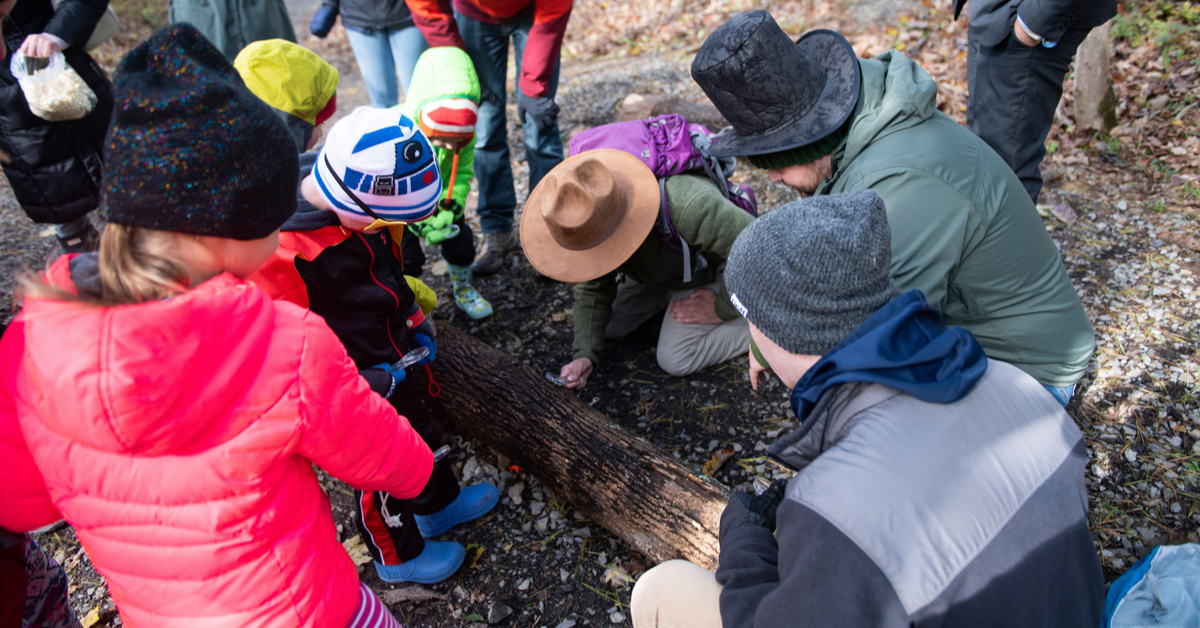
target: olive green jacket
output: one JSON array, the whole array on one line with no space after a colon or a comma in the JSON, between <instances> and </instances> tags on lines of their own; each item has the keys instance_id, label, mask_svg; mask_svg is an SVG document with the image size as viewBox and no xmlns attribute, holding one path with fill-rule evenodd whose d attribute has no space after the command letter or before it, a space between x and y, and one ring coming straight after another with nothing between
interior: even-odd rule
<instances>
[{"instance_id":1,"label":"olive green jacket","mask_svg":"<svg viewBox=\"0 0 1200 628\"><path fill-rule=\"evenodd\" d=\"M716 280L717 267L725 262L735 239L754 218L722 195L717 186L704 176L685 174L666 178L665 190L672 224L680 236L691 248L700 247L708 267L693 273L692 282L683 282L683 256L665 247L656 233L650 233L633 255L615 270L597 279L576 284L573 310L574 338L574 360L585 356L597 364L600 354L606 349L605 332L611 319L618 286L618 275L622 275L650 288L667 292L708 285ZM724 320L731 320L739 316L723 286L715 302L716 313Z\"/></svg>"},{"instance_id":2,"label":"olive green jacket","mask_svg":"<svg viewBox=\"0 0 1200 628\"><path fill-rule=\"evenodd\" d=\"M1014 364L1046 386L1065 386L1078 382L1094 350L1093 328L1065 270L1058 251L1027 193L1004 161L978 137L936 109L936 83L922 68L895 50L861 61L862 85L850 133L832 155L833 175L818 186L818 195L870 189L876 191L885 203L892 234L892 271L897 295L916 288L924 292L928 301L943 312L947 325L960 325L973 333L989 357Z\"/></svg>"}]
</instances>

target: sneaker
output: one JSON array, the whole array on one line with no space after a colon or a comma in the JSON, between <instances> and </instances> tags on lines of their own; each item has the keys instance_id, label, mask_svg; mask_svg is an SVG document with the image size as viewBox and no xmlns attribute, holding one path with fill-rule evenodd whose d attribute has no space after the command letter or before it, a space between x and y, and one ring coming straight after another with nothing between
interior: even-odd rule
<instances>
[{"instance_id":1,"label":"sneaker","mask_svg":"<svg viewBox=\"0 0 1200 628\"><path fill-rule=\"evenodd\" d=\"M462 310L473 320L481 319L491 315L493 311L492 305L471 285L471 271L470 267L449 265L451 278L456 305Z\"/></svg>"},{"instance_id":2,"label":"sneaker","mask_svg":"<svg viewBox=\"0 0 1200 628\"><path fill-rule=\"evenodd\" d=\"M499 270L505 254L515 249L518 244L515 231L496 234L484 234L482 249L481 253L470 269L477 274L492 274Z\"/></svg>"},{"instance_id":3,"label":"sneaker","mask_svg":"<svg viewBox=\"0 0 1200 628\"><path fill-rule=\"evenodd\" d=\"M97 251L99 247L100 234L89 222L85 229L79 232L68 235L55 234L62 250L66 254L92 252Z\"/></svg>"},{"instance_id":4,"label":"sneaker","mask_svg":"<svg viewBox=\"0 0 1200 628\"><path fill-rule=\"evenodd\" d=\"M421 534L424 538L435 538L443 534L458 524L472 521L486 514L498 503L499 493L495 486L489 483L484 483L462 488L458 497L448 506L439 512L426 516L416 515L415 518Z\"/></svg>"},{"instance_id":5,"label":"sneaker","mask_svg":"<svg viewBox=\"0 0 1200 628\"><path fill-rule=\"evenodd\" d=\"M374 561L375 568L380 579L390 583L407 583L434 584L442 582L454 574L463 564L465 557L465 548L457 542L441 542L427 541L421 554L415 558L397 565L385 565Z\"/></svg>"}]
</instances>

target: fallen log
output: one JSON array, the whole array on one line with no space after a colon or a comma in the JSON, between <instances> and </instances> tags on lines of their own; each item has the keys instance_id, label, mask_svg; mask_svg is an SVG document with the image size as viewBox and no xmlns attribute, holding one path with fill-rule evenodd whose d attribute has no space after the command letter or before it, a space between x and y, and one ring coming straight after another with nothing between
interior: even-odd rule
<instances>
[{"instance_id":1,"label":"fallen log","mask_svg":"<svg viewBox=\"0 0 1200 628\"><path fill-rule=\"evenodd\" d=\"M657 563L681 557L714 571L717 566L719 519L729 495L713 481L697 476L695 472L654 446L623 431L610 418L588 406L568 390L549 384L544 377L447 323L438 328L437 358L431 367L442 394L428 400L431 414L447 431L480 440L531 473L585 515ZM412 369L409 376L424 377L423 369Z\"/></svg>"}]
</instances>

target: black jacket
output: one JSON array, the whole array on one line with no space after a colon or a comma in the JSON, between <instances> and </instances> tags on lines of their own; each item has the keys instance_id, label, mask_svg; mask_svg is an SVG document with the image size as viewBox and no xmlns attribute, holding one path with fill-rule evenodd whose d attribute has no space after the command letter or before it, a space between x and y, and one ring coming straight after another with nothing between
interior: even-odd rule
<instances>
[{"instance_id":1,"label":"black jacket","mask_svg":"<svg viewBox=\"0 0 1200 628\"><path fill-rule=\"evenodd\" d=\"M102 180L104 142L113 106L112 88L104 73L83 48L108 4L108 0L65 0L56 12L50 0L20 0L2 25L8 55L0 63L0 147L11 159L3 167L17 199L29 217L36 222L66 223L98 207ZM98 100L95 109L81 120L50 122L33 115L17 82L10 70L11 52L19 48L26 35L35 33L53 34L71 44L63 53L67 62L95 92Z\"/></svg>"},{"instance_id":2,"label":"black jacket","mask_svg":"<svg viewBox=\"0 0 1200 628\"><path fill-rule=\"evenodd\" d=\"M406 318L416 304L414 295L407 283L389 229L372 234L349 231L349 237L337 244L310 253L307 260L296 256L293 265L306 286L310 310L323 317L345 346L349 355L361 371L385 362L393 363L410 349ZM335 212L316 208L299 196L297 211L281 228L285 235L341 228ZM301 155L302 178L310 172L314 153Z\"/></svg>"},{"instance_id":3,"label":"black jacket","mask_svg":"<svg viewBox=\"0 0 1200 628\"><path fill-rule=\"evenodd\" d=\"M1057 41L1069 30L1093 29L1112 18L1117 12L1116 0L970 0L970 33L986 46L995 45L1004 40L1012 29L1018 13L1032 31L1048 41ZM956 20L967 0L954 0L954 15Z\"/></svg>"},{"instance_id":4,"label":"black jacket","mask_svg":"<svg viewBox=\"0 0 1200 628\"><path fill-rule=\"evenodd\" d=\"M376 29L402 28L413 25L412 15L404 0L324 0L323 5L332 8L340 13L344 27L368 33Z\"/></svg>"}]
</instances>

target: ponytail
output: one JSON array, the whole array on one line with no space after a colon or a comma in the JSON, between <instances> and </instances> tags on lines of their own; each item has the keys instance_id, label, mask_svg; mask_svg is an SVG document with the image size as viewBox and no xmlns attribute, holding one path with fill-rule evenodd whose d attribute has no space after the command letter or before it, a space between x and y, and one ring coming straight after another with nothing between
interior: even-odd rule
<instances>
[{"instance_id":1,"label":"ponytail","mask_svg":"<svg viewBox=\"0 0 1200 628\"><path fill-rule=\"evenodd\" d=\"M109 223L101 236L99 256L99 294L74 294L46 281L43 277L28 275L21 278L24 296L81 302L99 306L127 305L159 300L184 292L190 282L188 274L180 264L155 252L164 248L154 246L166 233L138 227Z\"/></svg>"}]
</instances>

